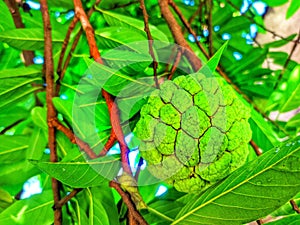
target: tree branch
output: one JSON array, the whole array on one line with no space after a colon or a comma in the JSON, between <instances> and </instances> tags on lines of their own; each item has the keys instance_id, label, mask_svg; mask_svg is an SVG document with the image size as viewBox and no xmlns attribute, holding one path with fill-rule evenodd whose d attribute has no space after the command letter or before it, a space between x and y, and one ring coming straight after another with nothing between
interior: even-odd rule
<instances>
[{"instance_id":1,"label":"tree branch","mask_svg":"<svg viewBox=\"0 0 300 225\"><path fill-rule=\"evenodd\" d=\"M113 131L120 145L122 165L125 172L132 174L129 164L128 156L129 150L125 140L121 125L120 123L119 112L118 108L111 95L102 88L102 94L106 100L109 110L111 123ZM75 12L76 16L80 19L82 26L86 34L88 42L91 55L96 62L103 64L103 62L99 52L97 46L94 34L94 31L84 11L80 0L74 0Z\"/></svg>"},{"instance_id":2,"label":"tree branch","mask_svg":"<svg viewBox=\"0 0 300 225\"><path fill-rule=\"evenodd\" d=\"M167 23L177 44L183 47L183 53L187 58L190 62L194 71L198 71L202 65L202 63L200 60L191 49L181 31L181 28L174 17L169 8L169 0L159 0L159 4L161 12Z\"/></svg>"},{"instance_id":3,"label":"tree branch","mask_svg":"<svg viewBox=\"0 0 300 225\"><path fill-rule=\"evenodd\" d=\"M118 193L119 193L122 198L128 209L129 213L131 213L137 222L141 225L148 225L148 224L145 220L140 214L135 207L135 206L130 197L121 187L120 184L114 181L111 181L109 186L115 188Z\"/></svg>"},{"instance_id":4,"label":"tree branch","mask_svg":"<svg viewBox=\"0 0 300 225\"><path fill-rule=\"evenodd\" d=\"M64 204L65 204L75 196L76 196L76 194L80 192L80 191L84 189L81 188L77 188L75 189L69 194L56 203L53 207L53 209L61 209Z\"/></svg>"},{"instance_id":5,"label":"tree branch","mask_svg":"<svg viewBox=\"0 0 300 225\"><path fill-rule=\"evenodd\" d=\"M55 127L58 130L63 132L69 139L73 144L77 144L79 148L85 152L89 157L89 158L93 159L97 158L97 156L86 142L82 141L80 138L76 137L76 136L70 129L66 127L57 120L57 118L55 118L50 121L51 125Z\"/></svg>"},{"instance_id":6,"label":"tree branch","mask_svg":"<svg viewBox=\"0 0 300 225\"><path fill-rule=\"evenodd\" d=\"M51 27L49 14L48 9L47 0L41 0L41 10L43 21L44 26L44 30L45 50L44 49L45 62L44 67L45 71L46 85L47 83L46 90L47 116L47 121L49 126L48 129L48 144L50 151L50 162L57 162L56 140L55 135L55 128L51 124L51 120L56 119L56 111L53 104L52 99L54 96L54 72L52 50L52 44ZM60 201L60 192L59 188L60 184L58 180L52 178L52 187L54 200L54 204ZM54 225L60 225L62 222L62 213L61 209L54 209Z\"/></svg>"},{"instance_id":7,"label":"tree branch","mask_svg":"<svg viewBox=\"0 0 300 225\"><path fill-rule=\"evenodd\" d=\"M293 209L296 213L300 214L300 210L298 206L294 200L290 200L290 203Z\"/></svg>"},{"instance_id":8,"label":"tree branch","mask_svg":"<svg viewBox=\"0 0 300 225\"><path fill-rule=\"evenodd\" d=\"M155 56L153 46L153 40L149 27L149 23L148 18L149 18L145 5L144 0L140 0L140 6L142 10L143 14L144 22L144 31L146 32L148 39L149 54L150 54L153 60L154 79L157 88L159 88L159 85L157 75L157 71L158 63Z\"/></svg>"},{"instance_id":9,"label":"tree branch","mask_svg":"<svg viewBox=\"0 0 300 225\"><path fill-rule=\"evenodd\" d=\"M25 27L22 21L21 15L19 11L19 9L15 0L5 0L5 2L13 18L16 28L23 28ZM23 50L22 52L24 59L24 64L27 66L33 64L34 53L33 51Z\"/></svg>"},{"instance_id":10,"label":"tree branch","mask_svg":"<svg viewBox=\"0 0 300 225\"><path fill-rule=\"evenodd\" d=\"M56 93L57 95L59 94L60 86L60 82L63 78L66 70L70 61L72 56L71 54L75 49L80 39L83 29L81 28L76 35L72 44L71 48L63 65L63 61L66 51L68 45L70 40L71 34L79 20L79 18L75 16L71 22L71 24L70 24L65 38L63 44L58 64L57 71L58 76L59 74L59 79L57 83L56 89ZM99 4L101 0L96 0L95 4L93 6L88 12L87 17L90 18L90 17L95 10L94 6Z\"/></svg>"}]
</instances>

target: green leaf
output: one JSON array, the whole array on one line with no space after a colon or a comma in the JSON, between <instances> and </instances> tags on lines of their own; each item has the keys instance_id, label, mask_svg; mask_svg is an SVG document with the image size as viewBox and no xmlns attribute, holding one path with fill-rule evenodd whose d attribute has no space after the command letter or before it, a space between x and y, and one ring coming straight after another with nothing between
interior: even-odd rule
<instances>
[{"instance_id":1,"label":"green leaf","mask_svg":"<svg viewBox=\"0 0 300 225\"><path fill-rule=\"evenodd\" d=\"M0 96L2 96L7 93L10 92L14 91L18 88L37 81L41 81L41 78L16 78L18 79L4 78L6 79L1 79L1 84L2 82L0 89Z\"/></svg>"},{"instance_id":2,"label":"green leaf","mask_svg":"<svg viewBox=\"0 0 300 225\"><path fill-rule=\"evenodd\" d=\"M145 34L144 27L144 22L141 20L130 17L110 11L106 11L96 7L96 10L100 11L103 15L106 21L110 26L125 27L135 30L141 33L141 34ZM168 42L168 39L163 32L162 32L156 27L150 24L149 25L149 29L150 27L151 34L154 40L159 40L163 42Z\"/></svg>"},{"instance_id":3,"label":"green leaf","mask_svg":"<svg viewBox=\"0 0 300 225\"><path fill-rule=\"evenodd\" d=\"M201 68L199 72L201 73L208 74L212 74L212 73L217 67L220 61L222 55L224 51L227 47L228 43L228 41L224 43L220 49L218 49L218 50L206 64Z\"/></svg>"},{"instance_id":4,"label":"green leaf","mask_svg":"<svg viewBox=\"0 0 300 225\"><path fill-rule=\"evenodd\" d=\"M252 109L251 113L251 117L249 121L251 127L252 133L252 138L257 145L264 151L266 151L272 148L278 144L279 144L278 137L276 133L273 130L270 124L266 121L264 119L256 110Z\"/></svg>"},{"instance_id":5,"label":"green leaf","mask_svg":"<svg viewBox=\"0 0 300 225\"><path fill-rule=\"evenodd\" d=\"M83 161L73 161L65 162L63 161L55 163L38 161L34 160L29 161L36 166L41 170L65 184L75 188L81 188L97 186L108 180L112 180L117 174L120 168L120 164L119 159L109 156L96 159Z\"/></svg>"},{"instance_id":6,"label":"green leaf","mask_svg":"<svg viewBox=\"0 0 300 225\"><path fill-rule=\"evenodd\" d=\"M273 7L282 5L288 2L288 0L264 0L265 4L266 2L268 6Z\"/></svg>"},{"instance_id":7,"label":"green leaf","mask_svg":"<svg viewBox=\"0 0 300 225\"><path fill-rule=\"evenodd\" d=\"M282 104L280 110L280 112L286 112L291 110L296 109L299 107L300 97L300 65L297 65L291 73L287 82L287 88L284 93L284 97L282 100Z\"/></svg>"},{"instance_id":8,"label":"green leaf","mask_svg":"<svg viewBox=\"0 0 300 225\"><path fill-rule=\"evenodd\" d=\"M131 51L123 50L118 48L107 52L104 52L104 54L102 54L102 58L106 61L107 65L118 70L122 73L123 71L128 74L133 74L140 73L144 72L147 67L151 64L153 60L149 54L146 54L147 51L143 53ZM139 51L141 50L138 44L138 48L132 44L130 47L134 48ZM147 45L149 43L143 42L143 46Z\"/></svg>"},{"instance_id":9,"label":"green leaf","mask_svg":"<svg viewBox=\"0 0 300 225\"><path fill-rule=\"evenodd\" d=\"M11 225L37 224L42 225L50 225L53 221L53 208L52 210L53 203L52 190L43 192L42 194L35 195L30 198L22 200L17 201L14 203L0 214L0 224Z\"/></svg>"},{"instance_id":10,"label":"green leaf","mask_svg":"<svg viewBox=\"0 0 300 225\"><path fill-rule=\"evenodd\" d=\"M154 90L152 85L154 84L153 78L145 78L137 79L133 77L128 76L119 72L114 68L110 68L104 65L98 63L94 63L91 59L85 58L86 63L89 68L88 75L81 79L81 83L79 87L78 87L81 92L86 93L91 92L91 94L96 94L95 92L102 88L103 88L107 91L115 96L120 96L120 92L122 91L121 97L131 96L135 93L139 92L140 94L145 93L150 90ZM134 87L134 89L130 88Z\"/></svg>"},{"instance_id":11,"label":"green leaf","mask_svg":"<svg viewBox=\"0 0 300 225\"><path fill-rule=\"evenodd\" d=\"M96 36L98 41L99 41L99 47L102 48L114 48L119 46L122 45L122 47L126 46L129 50L133 50L139 52L148 52L148 46L144 44L139 45L135 46L133 43L134 42L146 41L147 40L146 36L135 30L130 29L126 27L121 27L113 26L111 27L102 28L100 29L95 31Z\"/></svg>"},{"instance_id":12,"label":"green leaf","mask_svg":"<svg viewBox=\"0 0 300 225\"><path fill-rule=\"evenodd\" d=\"M0 149L0 160L1 164L12 163L18 161L25 160L26 150L28 147L28 142L27 144L28 136L22 136L16 135L12 136L4 135L0 135L0 144L1 142Z\"/></svg>"},{"instance_id":13,"label":"green leaf","mask_svg":"<svg viewBox=\"0 0 300 225\"><path fill-rule=\"evenodd\" d=\"M171 224L227 224L242 224L264 217L279 207L284 204L299 192L300 182L300 137L296 138L283 143L278 147L272 149L256 159L233 172L229 177L208 189L203 193L195 195L190 194L190 199L188 203L177 216L175 221Z\"/></svg>"},{"instance_id":14,"label":"green leaf","mask_svg":"<svg viewBox=\"0 0 300 225\"><path fill-rule=\"evenodd\" d=\"M15 106L15 105L12 107L7 107L0 110L0 122L1 126L6 127L15 123L18 121L24 120L24 119L28 117L29 113L28 111L21 107Z\"/></svg>"},{"instance_id":15,"label":"green leaf","mask_svg":"<svg viewBox=\"0 0 300 225\"><path fill-rule=\"evenodd\" d=\"M33 121L36 126L43 129L44 131L48 132L47 117L47 112L45 108L39 107L34 107L31 112L31 117Z\"/></svg>"},{"instance_id":16,"label":"green leaf","mask_svg":"<svg viewBox=\"0 0 300 225\"><path fill-rule=\"evenodd\" d=\"M299 128L300 126L300 113L297 114L293 117L287 122L286 127L289 127L294 128L292 127L296 128Z\"/></svg>"},{"instance_id":17,"label":"green leaf","mask_svg":"<svg viewBox=\"0 0 300 225\"><path fill-rule=\"evenodd\" d=\"M102 187L94 187L86 189L88 199L91 204L91 207L89 211L89 216L90 220L92 220L94 224L108 225L112 224L117 225L119 224L117 207L113 204L111 204L114 200L112 193L112 190L106 186L105 187L101 186Z\"/></svg>"},{"instance_id":18,"label":"green leaf","mask_svg":"<svg viewBox=\"0 0 300 225\"><path fill-rule=\"evenodd\" d=\"M5 209L7 208L14 202L12 197L7 191L0 189L0 218L1 216L1 212Z\"/></svg>"},{"instance_id":19,"label":"green leaf","mask_svg":"<svg viewBox=\"0 0 300 225\"><path fill-rule=\"evenodd\" d=\"M12 47L22 50L38 50L43 49L44 45L44 36L43 29L35 28L20 28L18 29L13 29L0 32L0 41L6 43ZM63 38L62 38L60 33L54 30L52 32L52 40L53 44L61 43L63 42Z\"/></svg>"},{"instance_id":20,"label":"green leaf","mask_svg":"<svg viewBox=\"0 0 300 225\"><path fill-rule=\"evenodd\" d=\"M296 0L292 0L288 9L286 13L286 19L289 19L290 18L299 10L300 6L300 1Z\"/></svg>"},{"instance_id":21,"label":"green leaf","mask_svg":"<svg viewBox=\"0 0 300 225\"><path fill-rule=\"evenodd\" d=\"M27 77L34 77L41 76L42 74L42 70L41 66L33 65L26 67L15 68L11 69L6 69L0 70L0 79L6 78L10 78Z\"/></svg>"},{"instance_id":22,"label":"green leaf","mask_svg":"<svg viewBox=\"0 0 300 225\"><path fill-rule=\"evenodd\" d=\"M298 34L293 34L288 37L284 39L276 41L271 42L264 44L264 47L269 48L277 48L287 44L291 42L297 35Z\"/></svg>"},{"instance_id":23,"label":"green leaf","mask_svg":"<svg viewBox=\"0 0 300 225\"><path fill-rule=\"evenodd\" d=\"M47 144L47 137L45 131L38 127L34 127L33 131L29 140L29 143L27 139L26 142L28 142L28 147L26 157L27 159L31 159L40 160L42 157L45 150L45 148Z\"/></svg>"},{"instance_id":24,"label":"green leaf","mask_svg":"<svg viewBox=\"0 0 300 225\"><path fill-rule=\"evenodd\" d=\"M159 200L153 203L149 204L148 209L149 213L145 214L145 218L149 224L157 224L162 225L169 224L174 221L174 219L181 209L182 209L183 205L179 202L175 201L171 201L159 199Z\"/></svg>"},{"instance_id":25,"label":"green leaf","mask_svg":"<svg viewBox=\"0 0 300 225\"><path fill-rule=\"evenodd\" d=\"M0 31L8 30L11 29L15 28L15 27L11 14L8 9L4 1L0 1L0 19L1 17L0 24Z\"/></svg>"},{"instance_id":26,"label":"green leaf","mask_svg":"<svg viewBox=\"0 0 300 225\"><path fill-rule=\"evenodd\" d=\"M14 163L8 164L2 164L0 168L0 185L3 186L7 186L11 187L12 186L20 191L23 185L23 183L31 177L39 173L40 171L31 164L29 163L25 160L21 161L15 161ZM24 153L25 157L26 153Z\"/></svg>"}]
</instances>

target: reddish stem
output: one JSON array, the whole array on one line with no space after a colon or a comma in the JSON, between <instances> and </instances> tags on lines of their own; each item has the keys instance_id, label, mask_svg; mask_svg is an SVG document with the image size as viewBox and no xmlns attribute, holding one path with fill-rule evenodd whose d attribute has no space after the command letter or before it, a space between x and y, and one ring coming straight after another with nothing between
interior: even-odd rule
<instances>
[{"instance_id":1,"label":"reddish stem","mask_svg":"<svg viewBox=\"0 0 300 225\"><path fill-rule=\"evenodd\" d=\"M46 85L47 83L46 90L47 116L47 121L49 125L48 130L48 144L50 151L50 162L57 162L56 140L55 135L55 127L51 126L51 121L56 118L56 111L52 101L52 99L55 95L54 88L54 71L52 51L52 44L51 29L50 18L48 9L47 0L41 0L41 9L44 27L44 31L45 49L44 51L45 61L44 67L45 71ZM59 189L60 184L58 180L52 178L52 188L53 192L54 204L60 201L60 187ZM61 209L54 209L54 225L60 225L62 222L62 213Z\"/></svg>"}]
</instances>

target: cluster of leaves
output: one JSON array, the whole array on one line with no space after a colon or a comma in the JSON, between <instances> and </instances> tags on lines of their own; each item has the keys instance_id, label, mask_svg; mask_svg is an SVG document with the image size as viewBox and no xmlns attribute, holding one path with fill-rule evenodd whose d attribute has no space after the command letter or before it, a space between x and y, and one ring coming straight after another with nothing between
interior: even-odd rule
<instances>
[{"instance_id":1,"label":"cluster of leaves","mask_svg":"<svg viewBox=\"0 0 300 225\"><path fill-rule=\"evenodd\" d=\"M252 23L258 24L259 32L266 32L262 19L252 7L243 16L239 12L242 0L212 0L213 6L205 3L210 1L188 1L195 3L187 5L179 1L174 1L195 32L211 30L210 36L199 33L200 44L208 51L210 45L214 54L224 44L223 33L230 34L231 38L226 49L223 53L220 64L242 98L247 99L243 102L252 109L250 123L253 135L252 140L264 153L258 158L253 151L249 158L249 163L237 170L224 180L199 194L185 194L178 192L152 176L146 169L141 171L138 176L139 192L147 206L141 213L149 224L243 224L269 215L285 217L271 224L287 224L291 221L300 220L287 202L294 197L294 203L298 203L300 180L300 139L297 135L300 125L300 114L293 114L292 119L281 121L279 116L271 120L267 117L273 112L284 113L297 110L300 100L300 68L298 63L290 59L288 53L270 51L271 47L282 46L295 38L297 34L268 44L255 47L247 43L243 36L248 33ZM1 53L0 88L0 163L0 224L48 224L53 222L53 198L51 188L51 178L55 178L62 182L60 189L62 197L66 196L75 188L84 188L62 207L63 224L128 224L126 207L117 192L109 187L108 182L116 177L121 167L118 155L101 157L88 161L85 154L61 131L56 132L58 163L49 162L48 143L48 128L44 71L42 65L25 65L23 56L30 51L34 52L36 62L44 56L44 40L42 11L31 9L30 14L20 9L21 18L26 28L16 27L16 18L11 15L11 3L16 1L0 1L0 49ZM109 93L115 96L122 94L118 101L123 132L129 135L139 118L139 111L145 101L141 97L141 90L151 90L151 86L146 78L153 77L153 64L146 45L142 48L130 43L148 40L144 28L143 15L138 1L124 0L102 0L89 19L95 32L97 46L107 65L95 65L91 63L87 36L82 34L75 49L69 44L65 49L72 52L63 77L57 72L54 79L60 87L58 95L52 101L58 113L59 121L87 143L97 155L110 137L111 127L109 108L97 89L85 86L91 77ZM48 1L52 30L54 70L57 71L64 40L69 29L74 8L72 1L66 0ZM146 1L146 8L149 13L150 30L154 40L164 42L175 42L169 26L161 15L161 10L156 0ZM25 199L19 200L26 181L34 175L39 179L42 192ZM187 59L182 57L174 76L190 74L193 70ZM204 62L208 61L204 53L197 46L193 39L189 44L193 50ZM283 69L277 70L262 67L263 61L270 58ZM162 52L170 53L170 49L162 45L159 61L167 62L169 58L175 57ZM159 63L157 71L159 77L165 77L169 67L166 63ZM299 4L297 0L292 0L288 14L289 18L298 10ZM169 188L164 196L156 196L157 191L162 184ZM74 27L70 43L74 41L81 28L79 24ZM134 137L128 144L132 154L137 153ZM87 0L82 2L86 11L96 3L92 0ZM217 66L220 57L214 57L208 63L212 69ZM285 4L287 0L267 1L274 5ZM239 52L242 56L242 60L235 60L234 52ZM182 25L184 37L188 40L190 36ZM81 95L90 96L82 102L78 100ZM136 154L134 166L140 159L140 155ZM126 47L110 52L119 46ZM111 68L122 68L117 72ZM134 106L128 113L128 106ZM208 20L210 12L213 20ZM128 63L128 59L132 59L134 63ZM180 19L176 16L178 23L181 24ZM279 143L287 138L287 142Z\"/></svg>"}]
</instances>

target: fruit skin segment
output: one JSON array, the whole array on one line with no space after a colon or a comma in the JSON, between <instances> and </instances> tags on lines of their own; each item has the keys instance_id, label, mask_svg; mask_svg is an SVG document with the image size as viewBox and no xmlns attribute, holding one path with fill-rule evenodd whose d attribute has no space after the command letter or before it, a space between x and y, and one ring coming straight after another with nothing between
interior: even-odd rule
<instances>
[{"instance_id":1,"label":"fruit skin segment","mask_svg":"<svg viewBox=\"0 0 300 225\"><path fill-rule=\"evenodd\" d=\"M220 78L210 77L206 77L202 74L194 74L186 76L179 76L172 81L168 80L161 84L159 89L152 92L147 102L142 108L140 113L141 117L137 124L134 132L140 140L139 150L141 155L147 162L149 171L156 177L174 186L178 191L185 192L197 192L202 191L213 184L227 176L245 163L248 155L248 143L251 139L252 134L248 120L250 116L250 109L244 105L235 93L233 89Z\"/></svg>"}]
</instances>

